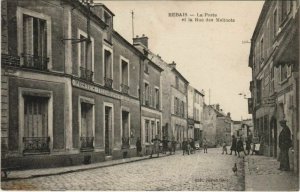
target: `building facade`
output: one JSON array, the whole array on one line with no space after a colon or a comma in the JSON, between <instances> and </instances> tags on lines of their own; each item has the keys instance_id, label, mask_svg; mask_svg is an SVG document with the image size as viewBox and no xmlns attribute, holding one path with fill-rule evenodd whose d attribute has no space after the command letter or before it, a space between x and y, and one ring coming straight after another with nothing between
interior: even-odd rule
<instances>
[{"instance_id":1,"label":"building facade","mask_svg":"<svg viewBox=\"0 0 300 192\"><path fill-rule=\"evenodd\" d=\"M2 162L2 166L22 166L26 168L37 167L61 166L102 161L109 159L120 158L125 154L134 155L136 138L141 136L141 115L139 85L140 79L140 68L145 56L113 29L113 13L103 4L91 7L78 1L59 0L47 1L17 1L4 1L2 9L7 13L2 19L2 31L5 38L2 41L2 108L2 138L2 146L4 150Z\"/></svg>"},{"instance_id":2,"label":"building facade","mask_svg":"<svg viewBox=\"0 0 300 192\"><path fill-rule=\"evenodd\" d=\"M188 88L188 125L190 129L188 130L192 131L193 129L193 133L188 133L192 136L189 138L193 138L196 141L200 141L202 140L203 130L203 116L204 96L204 91L202 90L201 92L189 85Z\"/></svg>"},{"instance_id":3,"label":"building facade","mask_svg":"<svg viewBox=\"0 0 300 192\"><path fill-rule=\"evenodd\" d=\"M254 136L257 136L264 149L263 153L268 156L279 157L278 137L282 128L279 123L282 119L286 120L292 134L293 146L290 151L290 162L291 166L295 171L299 172L299 1L266 1L264 5L252 37L251 47L249 59L249 65L252 69L252 79L250 86L252 97L251 103L249 111L253 114L254 130Z\"/></svg>"},{"instance_id":4,"label":"building facade","mask_svg":"<svg viewBox=\"0 0 300 192\"><path fill-rule=\"evenodd\" d=\"M208 105L204 104L204 113L203 130L203 139L205 138L207 141L209 146L211 147L215 147L217 144L216 138L217 130L216 128L217 124L217 117L218 113L217 112L212 105Z\"/></svg>"},{"instance_id":5,"label":"building facade","mask_svg":"<svg viewBox=\"0 0 300 192\"><path fill-rule=\"evenodd\" d=\"M140 71L141 77L140 86L139 90L141 94L141 139L144 150L146 154L150 153L151 149L152 139L154 139L157 134L158 138L162 140L164 136L162 129L162 95L161 76L162 68L161 68L153 62L147 57L148 43L148 39L145 35L141 37L137 37L133 39L133 44L141 53L145 54L144 62L141 63L141 73Z\"/></svg>"}]
</instances>

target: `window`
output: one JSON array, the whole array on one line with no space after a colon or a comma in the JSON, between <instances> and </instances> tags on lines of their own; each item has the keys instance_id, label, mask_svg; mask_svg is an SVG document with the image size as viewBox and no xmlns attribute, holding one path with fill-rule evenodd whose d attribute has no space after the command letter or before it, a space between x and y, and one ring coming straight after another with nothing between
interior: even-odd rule
<instances>
[{"instance_id":1,"label":"window","mask_svg":"<svg viewBox=\"0 0 300 192\"><path fill-rule=\"evenodd\" d=\"M110 89L112 89L113 78L112 69L112 51L107 49L104 49L104 86Z\"/></svg>"},{"instance_id":2,"label":"window","mask_svg":"<svg viewBox=\"0 0 300 192\"><path fill-rule=\"evenodd\" d=\"M277 34L278 25L277 22L277 10L275 10L273 16L273 38L275 38Z\"/></svg>"},{"instance_id":3,"label":"window","mask_svg":"<svg viewBox=\"0 0 300 192\"><path fill-rule=\"evenodd\" d=\"M185 110L184 107L184 102L182 100L181 105L182 105L181 116L184 117Z\"/></svg>"},{"instance_id":4,"label":"window","mask_svg":"<svg viewBox=\"0 0 300 192\"><path fill-rule=\"evenodd\" d=\"M81 146L81 150L87 150L92 149L94 148L93 144L94 140L93 131L94 127L93 129L93 105L89 103L81 102L81 133L80 138Z\"/></svg>"},{"instance_id":5,"label":"window","mask_svg":"<svg viewBox=\"0 0 300 192\"><path fill-rule=\"evenodd\" d=\"M121 63L120 66L121 64L120 71L121 71L120 76L120 81L121 89L122 93L127 94L128 94L129 88L129 63L127 59L126 61L123 57L123 59L121 59Z\"/></svg>"},{"instance_id":6,"label":"window","mask_svg":"<svg viewBox=\"0 0 300 192\"><path fill-rule=\"evenodd\" d=\"M264 40L265 39L261 38L260 45L260 63L261 65L264 61Z\"/></svg>"},{"instance_id":7,"label":"window","mask_svg":"<svg viewBox=\"0 0 300 192\"><path fill-rule=\"evenodd\" d=\"M149 120L145 120L145 142L148 143L150 142L149 135Z\"/></svg>"},{"instance_id":8,"label":"window","mask_svg":"<svg viewBox=\"0 0 300 192\"><path fill-rule=\"evenodd\" d=\"M78 30L79 39L82 41L77 45L79 46L78 53L79 51L79 56L78 61L79 59L80 74L80 78L81 78L88 81L92 81L93 79L93 48L93 38L90 39L90 42L87 38L87 34L84 32L80 30Z\"/></svg>"},{"instance_id":9,"label":"window","mask_svg":"<svg viewBox=\"0 0 300 192\"><path fill-rule=\"evenodd\" d=\"M274 88L275 90L274 83L274 72L275 68L273 67L272 66L270 73L270 85L269 83L270 88L269 89L270 93L274 93Z\"/></svg>"},{"instance_id":10,"label":"window","mask_svg":"<svg viewBox=\"0 0 300 192\"><path fill-rule=\"evenodd\" d=\"M260 104L261 102L262 88L262 81L261 80L257 80L256 82L257 86L257 103Z\"/></svg>"},{"instance_id":11,"label":"window","mask_svg":"<svg viewBox=\"0 0 300 192\"><path fill-rule=\"evenodd\" d=\"M27 15L23 14L23 51L22 56L24 59L24 64L23 62L24 67L32 68L42 70L47 70L47 64L49 60L47 57L47 24L46 20L41 19Z\"/></svg>"},{"instance_id":12,"label":"window","mask_svg":"<svg viewBox=\"0 0 300 192\"><path fill-rule=\"evenodd\" d=\"M177 109L178 100L175 96L174 101L174 114L177 114L178 108Z\"/></svg>"},{"instance_id":13,"label":"window","mask_svg":"<svg viewBox=\"0 0 300 192\"><path fill-rule=\"evenodd\" d=\"M24 149L23 153L33 153L46 152L50 152L49 144L48 129L48 98L32 96L24 96L24 136L23 134ZM36 146L32 146L32 143L36 143Z\"/></svg>"},{"instance_id":14,"label":"window","mask_svg":"<svg viewBox=\"0 0 300 192\"><path fill-rule=\"evenodd\" d=\"M175 77L175 82L176 84L175 85L178 90L179 87L179 79L176 75Z\"/></svg>"},{"instance_id":15,"label":"window","mask_svg":"<svg viewBox=\"0 0 300 192\"><path fill-rule=\"evenodd\" d=\"M280 68L280 82L282 82L288 79L291 75L291 65L285 64L283 65L281 65Z\"/></svg>"},{"instance_id":16,"label":"window","mask_svg":"<svg viewBox=\"0 0 300 192\"><path fill-rule=\"evenodd\" d=\"M153 138L154 139L156 134L155 125L155 121L151 121L151 142Z\"/></svg>"},{"instance_id":17,"label":"window","mask_svg":"<svg viewBox=\"0 0 300 192\"><path fill-rule=\"evenodd\" d=\"M158 109L159 109L160 101L159 89L157 88L155 88L155 108Z\"/></svg>"},{"instance_id":18,"label":"window","mask_svg":"<svg viewBox=\"0 0 300 192\"><path fill-rule=\"evenodd\" d=\"M144 83L144 93L145 91L144 100L145 102L143 103L147 106L149 106L149 84L148 83Z\"/></svg>"},{"instance_id":19,"label":"window","mask_svg":"<svg viewBox=\"0 0 300 192\"><path fill-rule=\"evenodd\" d=\"M287 9L289 1L285 0L284 0L280 2L282 3L282 4L281 11L282 11L281 16L281 21L283 22L287 15L288 11Z\"/></svg>"},{"instance_id":20,"label":"window","mask_svg":"<svg viewBox=\"0 0 300 192\"><path fill-rule=\"evenodd\" d=\"M144 72L147 74L149 74L148 63L146 61L144 64Z\"/></svg>"},{"instance_id":21,"label":"window","mask_svg":"<svg viewBox=\"0 0 300 192\"><path fill-rule=\"evenodd\" d=\"M130 129L129 115L130 115L128 111L122 111L122 143L123 147L129 147L129 143Z\"/></svg>"}]
</instances>

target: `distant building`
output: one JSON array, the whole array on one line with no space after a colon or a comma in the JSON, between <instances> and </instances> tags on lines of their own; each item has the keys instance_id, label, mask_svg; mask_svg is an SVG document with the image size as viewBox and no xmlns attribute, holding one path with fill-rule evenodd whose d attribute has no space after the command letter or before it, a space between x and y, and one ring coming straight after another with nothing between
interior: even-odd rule
<instances>
[{"instance_id":1,"label":"distant building","mask_svg":"<svg viewBox=\"0 0 300 192\"><path fill-rule=\"evenodd\" d=\"M180 143L186 138L193 135L193 131L188 129L187 121L188 107L187 108L188 101L187 90L189 83L185 77L176 69L176 63L167 64L159 55L155 54L147 48L148 44L148 38L143 38L143 40L138 43L134 44L136 48L143 50L147 55L149 60L157 65L162 68L161 77L162 97L161 101L162 109L162 135L170 140L173 136Z\"/></svg>"},{"instance_id":2,"label":"distant building","mask_svg":"<svg viewBox=\"0 0 300 192\"><path fill-rule=\"evenodd\" d=\"M221 109L219 104L215 104L217 105L205 105L204 110L204 120L203 137L206 137L211 143L211 145L215 146L222 145L223 142L226 142L228 145L231 141L232 123L230 113L225 114Z\"/></svg>"},{"instance_id":3,"label":"distant building","mask_svg":"<svg viewBox=\"0 0 300 192\"><path fill-rule=\"evenodd\" d=\"M195 141L200 141L202 140L203 130L203 118L204 98L204 91L201 91L201 92L189 85L188 88L188 125L190 129L188 129L194 132L190 133L192 132L189 132L190 136L188 137L194 138Z\"/></svg>"},{"instance_id":4,"label":"distant building","mask_svg":"<svg viewBox=\"0 0 300 192\"><path fill-rule=\"evenodd\" d=\"M285 119L292 133L293 147L290 152L290 160L291 166L294 171L299 172L299 97L299 7L299 1L277 1L265 1L253 34L251 40L251 48L249 58L249 66L252 70L252 81L250 82L251 98L249 101L249 112L253 114L254 130L254 136L258 137L260 142L263 147L263 154L279 158L278 136L282 129L279 123L281 120Z\"/></svg>"}]
</instances>

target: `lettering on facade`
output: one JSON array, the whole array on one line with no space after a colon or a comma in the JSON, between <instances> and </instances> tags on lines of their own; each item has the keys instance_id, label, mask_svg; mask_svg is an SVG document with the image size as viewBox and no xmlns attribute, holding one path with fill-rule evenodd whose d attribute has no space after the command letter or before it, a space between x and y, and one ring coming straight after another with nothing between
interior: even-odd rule
<instances>
[{"instance_id":1,"label":"lettering on facade","mask_svg":"<svg viewBox=\"0 0 300 192\"><path fill-rule=\"evenodd\" d=\"M84 82L82 82L78 80L73 79L72 81L72 85L75 87L77 87L83 89L99 94L114 98L115 99L131 102L137 104L139 104L139 101L134 99L132 99L126 96L120 95L122 94L114 93L112 92L96 86L88 84Z\"/></svg>"}]
</instances>

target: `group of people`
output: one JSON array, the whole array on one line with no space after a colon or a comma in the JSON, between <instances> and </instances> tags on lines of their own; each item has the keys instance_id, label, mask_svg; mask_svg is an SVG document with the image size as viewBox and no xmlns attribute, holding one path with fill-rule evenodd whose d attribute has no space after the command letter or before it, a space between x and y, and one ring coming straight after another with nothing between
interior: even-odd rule
<instances>
[{"instance_id":1,"label":"group of people","mask_svg":"<svg viewBox=\"0 0 300 192\"><path fill-rule=\"evenodd\" d=\"M165 154L168 152L169 152L171 156L171 154L175 154L177 142L175 139L175 137L174 136L170 142L165 136L163 139L164 140L159 139L158 135L157 135L151 140L152 144L151 149L151 153L150 157L152 157L153 154L157 154L157 157L159 157L159 153L161 153ZM142 147L140 138L137 138L136 144L137 156L142 156Z\"/></svg>"},{"instance_id":2,"label":"group of people","mask_svg":"<svg viewBox=\"0 0 300 192\"><path fill-rule=\"evenodd\" d=\"M189 155L194 153L196 149L195 143L193 139L192 138L188 139L185 138L183 142L182 141L182 146L183 154L184 156L186 152L188 155Z\"/></svg>"},{"instance_id":3,"label":"group of people","mask_svg":"<svg viewBox=\"0 0 300 192\"><path fill-rule=\"evenodd\" d=\"M238 157L240 157L240 153L243 152L245 156L250 154L251 146L251 144L252 142L250 137L246 139L245 143L246 149L244 148L244 144L241 136L238 140L235 136L236 135L232 135L232 141L230 149L230 154L228 155L232 155L233 150L236 156L238 153ZM223 154L226 152L227 155L227 149L225 141L223 144L223 149L222 154ZM252 153L253 155L253 150ZM247 150L247 154L246 152Z\"/></svg>"}]
</instances>

